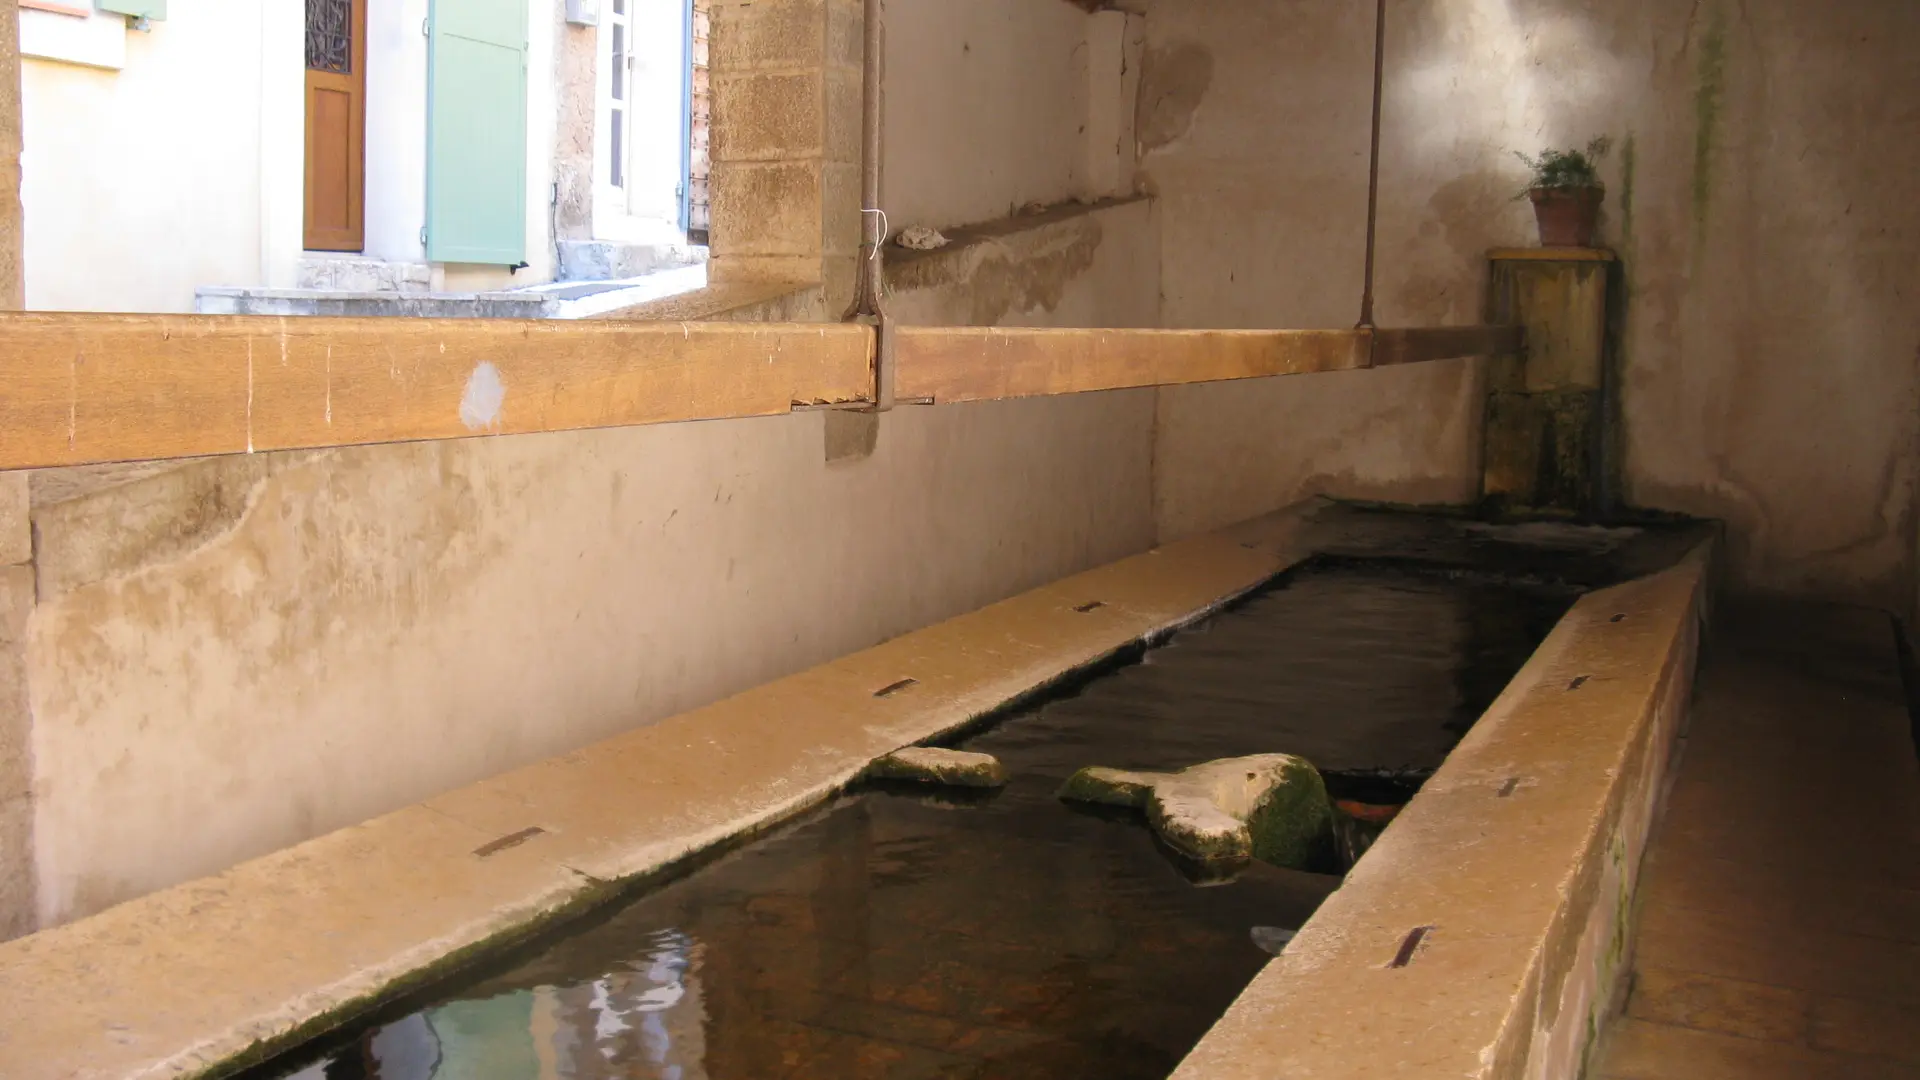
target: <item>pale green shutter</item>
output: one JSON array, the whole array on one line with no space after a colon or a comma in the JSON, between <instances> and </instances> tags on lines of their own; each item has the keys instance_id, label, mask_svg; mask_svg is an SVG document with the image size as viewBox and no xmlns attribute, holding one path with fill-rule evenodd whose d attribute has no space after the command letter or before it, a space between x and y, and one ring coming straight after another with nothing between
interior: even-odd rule
<instances>
[{"instance_id":1,"label":"pale green shutter","mask_svg":"<svg viewBox=\"0 0 1920 1080\"><path fill-rule=\"evenodd\" d=\"M160 21L165 21L167 12L167 0L97 0L97 10Z\"/></svg>"},{"instance_id":2,"label":"pale green shutter","mask_svg":"<svg viewBox=\"0 0 1920 1080\"><path fill-rule=\"evenodd\" d=\"M427 181L427 254L430 261L513 265L525 262L527 134L527 0L432 0L430 22Z\"/></svg>"}]
</instances>

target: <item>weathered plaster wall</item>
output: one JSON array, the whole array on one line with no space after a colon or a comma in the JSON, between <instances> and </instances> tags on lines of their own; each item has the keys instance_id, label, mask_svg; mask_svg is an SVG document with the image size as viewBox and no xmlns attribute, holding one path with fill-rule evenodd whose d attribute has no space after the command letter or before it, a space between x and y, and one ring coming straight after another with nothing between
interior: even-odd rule
<instances>
[{"instance_id":1,"label":"weathered plaster wall","mask_svg":"<svg viewBox=\"0 0 1920 1080\"><path fill-rule=\"evenodd\" d=\"M1920 422L1920 289L1915 288L1920 206L1904 194L1920 161L1920 6L1895 2L1807 6L1784 0L1738 4L1722 0L1633 23L1620 16L1589 30L1622 52L1626 153L1618 156L1611 237L1623 252L1632 296L1625 326L1627 495L1636 502L1726 518L1736 578L1750 584L1901 608L1912 575L1914 454Z\"/></svg>"},{"instance_id":2,"label":"weathered plaster wall","mask_svg":"<svg viewBox=\"0 0 1920 1080\"><path fill-rule=\"evenodd\" d=\"M887 90L884 204L895 226L914 224L941 226L1005 217L1029 202L1051 204L1073 196L1083 164L1080 135L1087 108L1086 83L1076 75L1075 57L1084 47L1089 15L1069 5L1021 0L895 0L887 5Z\"/></svg>"},{"instance_id":3,"label":"weathered plaster wall","mask_svg":"<svg viewBox=\"0 0 1920 1080\"><path fill-rule=\"evenodd\" d=\"M1813 6L1778 0L1593 5L1572 0L1392 0L1389 32L1380 224L1379 320L1383 325L1472 321L1482 312L1486 248L1536 242L1529 208L1511 199L1526 177L1512 153L1614 136L1603 241L1621 250L1629 293L1623 324L1627 498L1637 504L1726 518L1735 582L1902 606L1910 592L1920 306L1913 302L1920 206L1902 194L1918 160L1920 7L1890 0ZM1141 0L1149 35L1138 122L1145 174L1161 199L1166 318L1171 325L1351 325L1360 295L1372 23L1370 6L1230 0ZM1478 394L1471 366L1455 365L1163 393L1159 473L1162 532L1175 535L1268 508L1306 490L1415 500L1469 496ZM1235 476L1219 475L1222 460L1244 462Z\"/></svg>"},{"instance_id":4,"label":"weathered plaster wall","mask_svg":"<svg viewBox=\"0 0 1920 1080\"><path fill-rule=\"evenodd\" d=\"M1167 325L1189 327L1345 327L1357 319L1363 251L1372 34L1371 5L1157 0L1147 7L1147 46L1136 122L1144 181L1161 204L1164 312ZM1390 371L1344 373L1163 390L1157 456L1157 507L1163 538L1214 528L1316 493L1417 502L1457 502L1471 498L1477 483L1479 375L1470 362L1448 362ZM1448 234L1415 259L1401 223L1415 218L1402 171L1384 191L1377 317L1382 325L1478 321L1484 245L1477 236ZM1454 288L1433 289L1434 266L1443 265Z\"/></svg>"},{"instance_id":5,"label":"weathered plaster wall","mask_svg":"<svg viewBox=\"0 0 1920 1080\"><path fill-rule=\"evenodd\" d=\"M78 558L79 568L48 565L29 633L41 919L59 922L467 782L662 717L1148 545L1150 393L897 412L887 417L875 455L851 466L822 463L821 414L757 420L210 461L40 511L42 549L78 552L116 526L152 540Z\"/></svg>"},{"instance_id":6,"label":"weathered plaster wall","mask_svg":"<svg viewBox=\"0 0 1920 1080\"><path fill-rule=\"evenodd\" d=\"M1023 0L893 0L887 6L884 204L895 228L916 224L939 227L1007 218L1028 205L1131 194L1131 116L1122 117L1121 100L1130 106L1138 73L1139 23L1118 12L1089 14L1074 5Z\"/></svg>"}]
</instances>

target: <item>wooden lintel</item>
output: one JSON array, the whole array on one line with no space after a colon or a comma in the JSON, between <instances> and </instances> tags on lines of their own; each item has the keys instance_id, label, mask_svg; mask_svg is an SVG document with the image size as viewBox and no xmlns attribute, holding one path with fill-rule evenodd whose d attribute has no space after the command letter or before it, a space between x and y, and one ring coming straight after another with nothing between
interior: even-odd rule
<instances>
[{"instance_id":1,"label":"wooden lintel","mask_svg":"<svg viewBox=\"0 0 1920 1080\"><path fill-rule=\"evenodd\" d=\"M652 323L598 321L67 314L0 314L0 470L262 451L579 429L788 413L795 405L862 400L870 391L872 334L864 327L833 324Z\"/></svg>"},{"instance_id":2,"label":"wooden lintel","mask_svg":"<svg viewBox=\"0 0 1920 1080\"><path fill-rule=\"evenodd\" d=\"M897 339L897 398L951 403L1336 371L1516 352L1523 344L1520 329L1509 325L1375 330L1190 330L901 327Z\"/></svg>"},{"instance_id":3,"label":"wooden lintel","mask_svg":"<svg viewBox=\"0 0 1920 1080\"><path fill-rule=\"evenodd\" d=\"M1519 326L1497 325L1374 330L1372 366L1381 367L1465 357L1512 355L1524 346L1524 334Z\"/></svg>"},{"instance_id":4,"label":"wooden lintel","mask_svg":"<svg viewBox=\"0 0 1920 1080\"><path fill-rule=\"evenodd\" d=\"M1363 335L1351 330L1269 330L1053 329L951 327L900 327L897 340L897 398L952 403L1334 371L1365 367L1367 355Z\"/></svg>"},{"instance_id":5,"label":"wooden lintel","mask_svg":"<svg viewBox=\"0 0 1920 1080\"><path fill-rule=\"evenodd\" d=\"M0 470L773 415L808 407L869 401L872 395L874 333L859 325L0 313ZM1518 328L1485 326L1397 330L1214 330L901 327L897 339L897 399L952 403L1325 372L1517 351Z\"/></svg>"}]
</instances>

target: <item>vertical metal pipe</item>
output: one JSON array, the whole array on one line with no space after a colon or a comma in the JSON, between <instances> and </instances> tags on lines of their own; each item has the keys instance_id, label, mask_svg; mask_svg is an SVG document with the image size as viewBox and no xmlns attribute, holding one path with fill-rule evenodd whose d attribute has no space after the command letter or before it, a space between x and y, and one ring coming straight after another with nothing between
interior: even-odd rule
<instances>
[{"instance_id":1,"label":"vertical metal pipe","mask_svg":"<svg viewBox=\"0 0 1920 1080\"><path fill-rule=\"evenodd\" d=\"M865 0L863 35L863 92L861 186L863 241L854 298L845 318L851 319L862 316L878 317L881 313L883 276L882 249L885 240L884 217L880 212L883 96L882 85L884 34L882 0Z\"/></svg>"},{"instance_id":2,"label":"vertical metal pipe","mask_svg":"<svg viewBox=\"0 0 1920 1080\"><path fill-rule=\"evenodd\" d=\"M1371 148L1370 152L1364 283L1358 329L1374 328L1374 288L1382 108L1386 0L1377 0L1372 109Z\"/></svg>"}]
</instances>

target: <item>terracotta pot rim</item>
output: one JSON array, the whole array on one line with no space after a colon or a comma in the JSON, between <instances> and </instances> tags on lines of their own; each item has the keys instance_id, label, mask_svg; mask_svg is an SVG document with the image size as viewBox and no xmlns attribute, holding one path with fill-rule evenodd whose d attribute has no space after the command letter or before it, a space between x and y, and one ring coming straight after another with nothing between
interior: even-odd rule
<instances>
[{"instance_id":1,"label":"terracotta pot rim","mask_svg":"<svg viewBox=\"0 0 1920 1080\"><path fill-rule=\"evenodd\" d=\"M1605 196L1605 186L1589 186L1587 187L1535 187L1527 189L1527 194L1534 200L1557 197L1576 198L1592 195Z\"/></svg>"}]
</instances>

